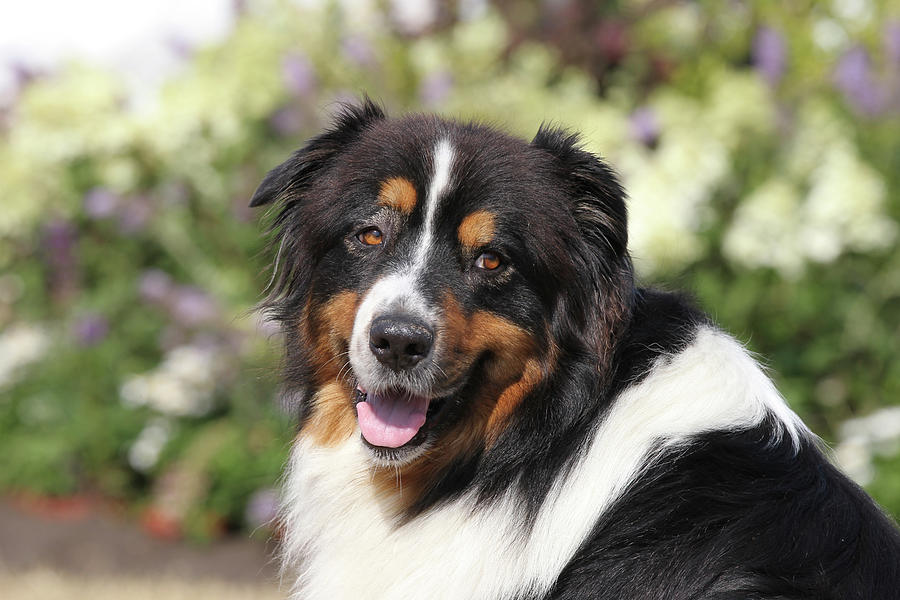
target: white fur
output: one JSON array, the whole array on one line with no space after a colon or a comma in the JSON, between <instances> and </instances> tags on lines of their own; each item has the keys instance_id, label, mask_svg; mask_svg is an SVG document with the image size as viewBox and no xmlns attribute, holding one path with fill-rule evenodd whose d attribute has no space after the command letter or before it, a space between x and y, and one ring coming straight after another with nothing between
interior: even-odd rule
<instances>
[{"instance_id":1,"label":"white fur","mask_svg":"<svg viewBox=\"0 0 900 600\"><path fill-rule=\"evenodd\" d=\"M418 317L426 322L430 321L428 315L432 312L421 295L416 289L415 284L409 273L387 275L379 280L372 286L363 299L356 313L349 346L349 358L353 371L360 383L368 390L375 391L392 386L396 382L384 380L390 376L377 360L369 348L369 331L373 320L380 315L398 311ZM426 388L429 382L425 381L420 383L423 389L411 389L414 393L425 394L430 392ZM414 381L404 380L404 385L409 386Z\"/></svg>"},{"instance_id":2,"label":"white fur","mask_svg":"<svg viewBox=\"0 0 900 600\"><path fill-rule=\"evenodd\" d=\"M772 414L777 423L773 436L789 435L796 445L808 432L755 362L733 338L712 328L703 328L685 351L658 360L644 381L622 392L570 474L557 481L538 515L531 533L524 536L517 497L511 492L492 505L477 507L469 495L431 510L401 527L392 520L396 501L402 496L402 486L393 498L378 497L370 483L373 468L357 434L335 449L316 448L302 438L294 448L286 481L284 500L286 569L299 568L292 598L307 600L357 598L404 600L411 598L462 600L511 598L525 591L546 592L591 530L597 519L656 457L703 432L750 427Z\"/></svg>"},{"instance_id":3,"label":"white fur","mask_svg":"<svg viewBox=\"0 0 900 600\"><path fill-rule=\"evenodd\" d=\"M417 288L417 279L422 275L434 242L434 222L438 204L451 183L451 173L454 151L448 138L443 138L434 145L433 162L434 168L426 198L424 228L415 245L416 251L410 262L397 272L386 276L375 283L367 293L356 314L349 350L350 362L355 374L364 387L371 390L378 390L401 385L420 395L431 395L433 391L426 373L420 376L418 381L406 378L399 382L397 377L383 369L369 350L369 332L372 322L376 317L390 312L401 311L418 318L435 328L432 317L436 312L428 303Z\"/></svg>"},{"instance_id":4,"label":"white fur","mask_svg":"<svg viewBox=\"0 0 900 600\"><path fill-rule=\"evenodd\" d=\"M416 251L412 268L414 272L421 271L425 265L434 241L434 233L435 217L440 200L451 184L451 172L454 155L454 150L448 138L442 138L435 146L433 153L433 161L434 169L426 199L426 209L424 221L424 229L421 237L416 246Z\"/></svg>"}]
</instances>

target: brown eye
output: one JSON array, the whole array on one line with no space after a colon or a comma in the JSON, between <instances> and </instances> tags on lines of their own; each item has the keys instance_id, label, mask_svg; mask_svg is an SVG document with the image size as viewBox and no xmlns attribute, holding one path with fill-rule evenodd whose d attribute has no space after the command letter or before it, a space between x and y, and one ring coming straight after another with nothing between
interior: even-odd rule
<instances>
[{"instance_id":1,"label":"brown eye","mask_svg":"<svg viewBox=\"0 0 900 600\"><path fill-rule=\"evenodd\" d=\"M383 233L378 228L373 227L366 229L357 234L357 239L363 244L371 246L379 245L383 243Z\"/></svg>"},{"instance_id":2,"label":"brown eye","mask_svg":"<svg viewBox=\"0 0 900 600\"><path fill-rule=\"evenodd\" d=\"M476 259L475 266L481 269L492 271L501 266L501 260L499 256L492 252L484 252Z\"/></svg>"}]
</instances>

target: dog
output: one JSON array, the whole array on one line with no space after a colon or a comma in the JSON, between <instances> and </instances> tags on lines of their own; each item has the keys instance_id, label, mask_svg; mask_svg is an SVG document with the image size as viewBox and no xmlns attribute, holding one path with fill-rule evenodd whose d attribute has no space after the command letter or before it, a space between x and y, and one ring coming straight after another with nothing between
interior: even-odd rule
<instances>
[{"instance_id":1,"label":"dog","mask_svg":"<svg viewBox=\"0 0 900 600\"><path fill-rule=\"evenodd\" d=\"M627 245L625 194L610 166L581 148L577 136L543 124L530 144L483 125L418 114L394 120L369 99L340 108L331 127L270 172L253 195L250 206L273 204L271 240L277 249L271 292L262 305L285 331L284 390L299 406L299 429L287 467L282 505L283 560L295 599L795 599L900 599L900 532L865 493L828 462L820 443L788 406L752 356L682 295L636 287Z\"/></svg>"}]
</instances>

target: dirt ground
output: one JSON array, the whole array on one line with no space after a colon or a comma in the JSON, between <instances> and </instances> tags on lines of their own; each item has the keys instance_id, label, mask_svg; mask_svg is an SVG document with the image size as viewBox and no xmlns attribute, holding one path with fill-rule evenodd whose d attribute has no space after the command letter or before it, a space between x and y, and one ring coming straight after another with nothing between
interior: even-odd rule
<instances>
[{"instance_id":1,"label":"dirt ground","mask_svg":"<svg viewBox=\"0 0 900 600\"><path fill-rule=\"evenodd\" d=\"M9 502L0 500L0 597L12 600L65 600L127 598L137 600L182 599L219 599L257 598L264 600L285 598L278 585L277 569L265 544L248 539L231 539L206 545L164 541L148 537L134 524L116 515L95 511L63 519L48 519L23 510Z\"/></svg>"},{"instance_id":2,"label":"dirt ground","mask_svg":"<svg viewBox=\"0 0 900 600\"><path fill-rule=\"evenodd\" d=\"M170 577L159 578L120 576L88 577L41 569L12 574L0 574L0 588L3 598L11 600L119 600L123 599L134 600L281 600L285 597L276 587L267 585L228 583L211 580L194 581Z\"/></svg>"}]
</instances>

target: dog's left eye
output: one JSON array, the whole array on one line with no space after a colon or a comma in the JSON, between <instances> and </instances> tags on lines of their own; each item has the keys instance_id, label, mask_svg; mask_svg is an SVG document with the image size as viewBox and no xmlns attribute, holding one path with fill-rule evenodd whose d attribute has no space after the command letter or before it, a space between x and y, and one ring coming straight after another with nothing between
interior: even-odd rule
<instances>
[{"instance_id":1,"label":"dog's left eye","mask_svg":"<svg viewBox=\"0 0 900 600\"><path fill-rule=\"evenodd\" d=\"M490 252L485 252L478 256L475 262L475 266L478 268L489 271L493 271L499 268L503 264L500 258L496 253Z\"/></svg>"},{"instance_id":2,"label":"dog's left eye","mask_svg":"<svg viewBox=\"0 0 900 600\"><path fill-rule=\"evenodd\" d=\"M357 238L360 242L366 245L373 246L383 244L384 236L380 229L374 227L370 227L358 233Z\"/></svg>"}]
</instances>

